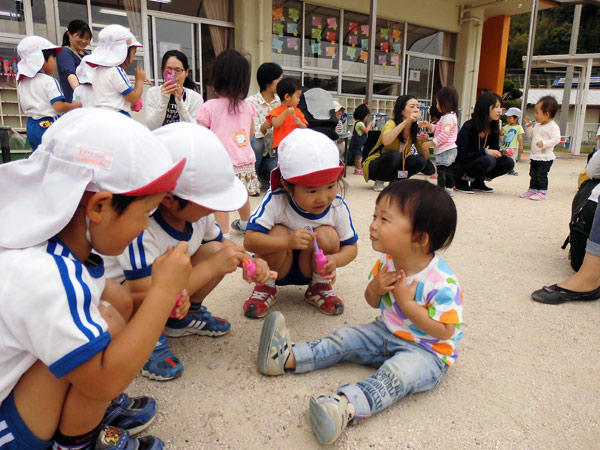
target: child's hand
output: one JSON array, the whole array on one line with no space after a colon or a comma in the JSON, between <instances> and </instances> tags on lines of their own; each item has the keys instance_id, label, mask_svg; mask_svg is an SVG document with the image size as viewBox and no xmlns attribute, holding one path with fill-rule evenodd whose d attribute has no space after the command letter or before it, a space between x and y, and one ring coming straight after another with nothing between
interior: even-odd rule
<instances>
[{"instance_id":1,"label":"child's hand","mask_svg":"<svg viewBox=\"0 0 600 450\"><path fill-rule=\"evenodd\" d=\"M542 148L543 147L543 143L542 141L538 141L536 144L536 145L538 148Z\"/></svg>"},{"instance_id":2,"label":"child's hand","mask_svg":"<svg viewBox=\"0 0 600 450\"><path fill-rule=\"evenodd\" d=\"M180 242L175 248L170 246L165 253L155 260L152 266L151 286L163 291L168 298L172 299L173 305L180 292L187 286L192 269L187 242Z\"/></svg>"},{"instance_id":3,"label":"child's hand","mask_svg":"<svg viewBox=\"0 0 600 450\"><path fill-rule=\"evenodd\" d=\"M235 245L227 245L210 257L210 265L217 274L224 275L235 271L242 263L243 258L246 257L246 253L243 247Z\"/></svg>"},{"instance_id":4,"label":"child's hand","mask_svg":"<svg viewBox=\"0 0 600 450\"><path fill-rule=\"evenodd\" d=\"M407 284L405 271L401 269L402 270L397 271L399 275L399 279L395 284L393 290L393 294L397 303L401 306L404 304L414 301L414 298L418 284L418 282L415 278L409 287Z\"/></svg>"},{"instance_id":5,"label":"child's hand","mask_svg":"<svg viewBox=\"0 0 600 450\"><path fill-rule=\"evenodd\" d=\"M524 120L525 124L527 125L531 124L531 120L527 115Z\"/></svg>"},{"instance_id":6,"label":"child's hand","mask_svg":"<svg viewBox=\"0 0 600 450\"><path fill-rule=\"evenodd\" d=\"M188 294L186 288L181 292L178 304L174 308L170 317L180 320L186 317L190 307L190 298Z\"/></svg>"},{"instance_id":7,"label":"child's hand","mask_svg":"<svg viewBox=\"0 0 600 450\"><path fill-rule=\"evenodd\" d=\"M269 129L272 128L272 124L270 121L266 120L261 124L260 129L261 133L266 134Z\"/></svg>"},{"instance_id":8,"label":"child's hand","mask_svg":"<svg viewBox=\"0 0 600 450\"><path fill-rule=\"evenodd\" d=\"M266 261L260 258L256 258L252 261L256 264L256 270L252 278L249 277L245 270L243 270L243 279L250 283L263 284L271 278L275 279L277 276L277 272L270 271L269 267ZM247 260L253 260L248 254L246 257Z\"/></svg>"},{"instance_id":9,"label":"child's hand","mask_svg":"<svg viewBox=\"0 0 600 450\"><path fill-rule=\"evenodd\" d=\"M326 254L327 258L327 263L323 267L323 268L320 272L316 270L321 276L330 281L332 285L336 282L336 271L337 265L335 259L331 257L331 255L327 256Z\"/></svg>"},{"instance_id":10,"label":"child's hand","mask_svg":"<svg viewBox=\"0 0 600 450\"><path fill-rule=\"evenodd\" d=\"M79 101L72 101L72 107L73 109L77 108L81 108L82 107L82 103Z\"/></svg>"},{"instance_id":11,"label":"child's hand","mask_svg":"<svg viewBox=\"0 0 600 450\"><path fill-rule=\"evenodd\" d=\"M137 83L138 79L140 81L143 83L145 81L146 77L144 70L136 67L135 70L135 79Z\"/></svg>"},{"instance_id":12,"label":"child's hand","mask_svg":"<svg viewBox=\"0 0 600 450\"><path fill-rule=\"evenodd\" d=\"M288 247L292 249L303 250L307 248L312 245L313 239L316 239L316 234L308 230L304 229L299 229L288 235Z\"/></svg>"},{"instance_id":13,"label":"child's hand","mask_svg":"<svg viewBox=\"0 0 600 450\"><path fill-rule=\"evenodd\" d=\"M304 125L303 124L303 123L299 117L294 116L293 120L295 125L300 126Z\"/></svg>"},{"instance_id":14,"label":"child's hand","mask_svg":"<svg viewBox=\"0 0 600 450\"><path fill-rule=\"evenodd\" d=\"M433 128L433 127L430 122L426 121L422 121L418 123L421 128L426 128L432 130Z\"/></svg>"},{"instance_id":15,"label":"child's hand","mask_svg":"<svg viewBox=\"0 0 600 450\"><path fill-rule=\"evenodd\" d=\"M286 116L293 115L294 115L295 111L295 108L293 107L288 107L285 111Z\"/></svg>"},{"instance_id":16,"label":"child's hand","mask_svg":"<svg viewBox=\"0 0 600 450\"><path fill-rule=\"evenodd\" d=\"M397 281L401 278L397 271L388 272L388 266L384 265L380 272L374 277L370 283L370 289L376 296L380 297L393 290Z\"/></svg>"}]
</instances>

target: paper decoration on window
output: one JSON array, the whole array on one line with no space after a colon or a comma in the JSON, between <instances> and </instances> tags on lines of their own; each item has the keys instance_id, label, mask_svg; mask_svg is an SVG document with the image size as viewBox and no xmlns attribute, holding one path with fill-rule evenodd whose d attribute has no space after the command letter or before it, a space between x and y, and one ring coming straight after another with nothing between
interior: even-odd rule
<instances>
[{"instance_id":1,"label":"paper decoration on window","mask_svg":"<svg viewBox=\"0 0 600 450\"><path fill-rule=\"evenodd\" d=\"M363 50L362 52L361 50L360 56L359 58L366 63L368 59L368 52Z\"/></svg>"},{"instance_id":2,"label":"paper decoration on window","mask_svg":"<svg viewBox=\"0 0 600 450\"><path fill-rule=\"evenodd\" d=\"M350 45L354 46L358 44L358 36L356 35L349 35L348 37L348 41Z\"/></svg>"},{"instance_id":3,"label":"paper decoration on window","mask_svg":"<svg viewBox=\"0 0 600 450\"><path fill-rule=\"evenodd\" d=\"M388 52L389 50L389 42L387 41L383 41L380 43L380 47L381 51Z\"/></svg>"},{"instance_id":4,"label":"paper decoration on window","mask_svg":"<svg viewBox=\"0 0 600 450\"><path fill-rule=\"evenodd\" d=\"M355 33L356 35L358 31L358 27L360 25L356 22L349 22L349 31Z\"/></svg>"},{"instance_id":5,"label":"paper decoration on window","mask_svg":"<svg viewBox=\"0 0 600 450\"><path fill-rule=\"evenodd\" d=\"M387 39L388 39L389 35L389 29L387 28L381 28L380 30L381 36L382 38Z\"/></svg>"},{"instance_id":6,"label":"paper decoration on window","mask_svg":"<svg viewBox=\"0 0 600 450\"><path fill-rule=\"evenodd\" d=\"M299 20L299 9L293 8L289 8L288 11L289 18L293 20Z\"/></svg>"},{"instance_id":7,"label":"paper decoration on window","mask_svg":"<svg viewBox=\"0 0 600 450\"><path fill-rule=\"evenodd\" d=\"M361 34L367 36L369 35L369 25L361 25Z\"/></svg>"},{"instance_id":8,"label":"paper decoration on window","mask_svg":"<svg viewBox=\"0 0 600 450\"><path fill-rule=\"evenodd\" d=\"M331 28L335 30L337 29L337 18L333 17L329 17L331 18L327 18L327 24L328 28Z\"/></svg>"},{"instance_id":9,"label":"paper decoration on window","mask_svg":"<svg viewBox=\"0 0 600 450\"><path fill-rule=\"evenodd\" d=\"M378 64L381 65L385 66L387 62L387 55L378 55Z\"/></svg>"},{"instance_id":10,"label":"paper decoration on window","mask_svg":"<svg viewBox=\"0 0 600 450\"><path fill-rule=\"evenodd\" d=\"M335 58L336 54L336 46L332 46L328 45L327 47L326 45L326 56L330 57Z\"/></svg>"},{"instance_id":11,"label":"paper decoration on window","mask_svg":"<svg viewBox=\"0 0 600 450\"><path fill-rule=\"evenodd\" d=\"M421 78L421 74L419 70L410 70L409 73L409 81L420 82Z\"/></svg>"},{"instance_id":12,"label":"paper decoration on window","mask_svg":"<svg viewBox=\"0 0 600 450\"><path fill-rule=\"evenodd\" d=\"M312 26L315 27L322 28L322 18L321 16L313 15L312 18Z\"/></svg>"},{"instance_id":13,"label":"paper decoration on window","mask_svg":"<svg viewBox=\"0 0 600 450\"><path fill-rule=\"evenodd\" d=\"M326 40L330 42L335 43L337 37L337 33L333 31L327 31L326 34Z\"/></svg>"},{"instance_id":14,"label":"paper decoration on window","mask_svg":"<svg viewBox=\"0 0 600 450\"><path fill-rule=\"evenodd\" d=\"M314 54L321 55L322 49L321 44L319 41L318 43L313 43L311 46L313 55Z\"/></svg>"},{"instance_id":15,"label":"paper decoration on window","mask_svg":"<svg viewBox=\"0 0 600 450\"><path fill-rule=\"evenodd\" d=\"M287 33L292 34L295 36L297 36L298 32L298 25L297 23L289 22L291 23L287 23Z\"/></svg>"},{"instance_id":16,"label":"paper decoration on window","mask_svg":"<svg viewBox=\"0 0 600 450\"><path fill-rule=\"evenodd\" d=\"M368 49L369 41L369 39L361 39L361 48L364 49Z\"/></svg>"},{"instance_id":17,"label":"paper decoration on window","mask_svg":"<svg viewBox=\"0 0 600 450\"><path fill-rule=\"evenodd\" d=\"M347 56L348 56L353 59L356 57L357 49L354 47L347 47Z\"/></svg>"},{"instance_id":18,"label":"paper decoration on window","mask_svg":"<svg viewBox=\"0 0 600 450\"><path fill-rule=\"evenodd\" d=\"M400 54L402 50L402 44L398 43L394 43L393 46L393 48L394 52Z\"/></svg>"},{"instance_id":19,"label":"paper decoration on window","mask_svg":"<svg viewBox=\"0 0 600 450\"><path fill-rule=\"evenodd\" d=\"M273 23L273 34L282 35L283 35L284 29L284 24L282 23Z\"/></svg>"},{"instance_id":20,"label":"paper decoration on window","mask_svg":"<svg viewBox=\"0 0 600 450\"><path fill-rule=\"evenodd\" d=\"M402 33L401 31L396 29L392 29L392 38L395 39L399 40L401 37Z\"/></svg>"},{"instance_id":21,"label":"paper decoration on window","mask_svg":"<svg viewBox=\"0 0 600 450\"><path fill-rule=\"evenodd\" d=\"M313 28L312 31L311 36L313 39L320 40L322 39L322 30L317 28Z\"/></svg>"},{"instance_id":22,"label":"paper decoration on window","mask_svg":"<svg viewBox=\"0 0 600 450\"><path fill-rule=\"evenodd\" d=\"M283 19L283 8L275 8L274 10L273 8L272 15L273 21L278 21Z\"/></svg>"},{"instance_id":23,"label":"paper decoration on window","mask_svg":"<svg viewBox=\"0 0 600 450\"><path fill-rule=\"evenodd\" d=\"M283 48L283 39L277 36L273 36L272 39L272 48L279 53L281 53Z\"/></svg>"},{"instance_id":24,"label":"paper decoration on window","mask_svg":"<svg viewBox=\"0 0 600 450\"><path fill-rule=\"evenodd\" d=\"M400 60L399 56L394 54L390 56L390 64L397 67L399 66Z\"/></svg>"},{"instance_id":25,"label":"paper decoration on window","mask_svg":"<svg viewBox=\"0 0 600 450\"><path fill-rule=\"evenodd\" d=\"M298 50L299 46L299 39L295 37L288 37L287 40L287 47L290 49Z\"/></svg>"}]
</instances>

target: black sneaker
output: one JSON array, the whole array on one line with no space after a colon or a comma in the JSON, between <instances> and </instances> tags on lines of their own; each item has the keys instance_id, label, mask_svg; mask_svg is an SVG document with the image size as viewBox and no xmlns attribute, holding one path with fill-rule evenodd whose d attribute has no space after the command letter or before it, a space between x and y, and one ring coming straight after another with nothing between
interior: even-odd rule
<instances>
[{"instance_id":1,"label":"black sneaker","mask_svg":"<svg viewBox=\"0 0 600 450\"><path fill-rule=\"evenodd\" d=\"M495 192L494 191L494 189L487 186L485 184L482 180L477 180L473 182L472 181L471 186L472 190L480 192L489 193Z\"/></svg>"},{"instance_id":2,"label":"black sneaker","mask_svg":"<svg viewBox=\"0 0 600 450\"><path fill-rule=\"evenodd\" d=\"M468 194L473 194L474 192L467 181L461 179L457 179L456 182L455 186L455 190Z\"/></svg>"}]
</instances>

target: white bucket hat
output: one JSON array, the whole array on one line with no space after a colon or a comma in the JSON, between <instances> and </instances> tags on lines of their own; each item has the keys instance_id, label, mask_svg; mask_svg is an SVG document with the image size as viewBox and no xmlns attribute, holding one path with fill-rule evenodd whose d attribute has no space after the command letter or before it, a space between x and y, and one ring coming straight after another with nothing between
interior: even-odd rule
<instances>
[{"instance_id":1,"label":"white bucket hat","mask_svg":"<svg viewBox=\"0 0 600 450\"><path fill-rule=\"evenodd\" d=\"M297 128L282 140L278 148L278 165L271 173L271 189L275 189L280 183L281 178L291 183L306 186L316 186L331 183L344 173L344 164L340 161L338 149L332 140L322 133L309 129L301 129Z\"/></svg>"},{"instance_id":2,"label":"white bucket hat","mask_svg":"<svg viewBox=\"0 0 600 450\"><path fill-rule=\"evenodd\" d=\"M93 77L95 73L95 68L86 63L89 55L84 57L79 65L76 70L76 75L80 84L85 84L87 83L92 84L93 80Z\"/></svg>"},{"instance_id":3,"label":"white bucket hat","mask_svg":"<svg viewBox=\"0 0 600 450\"><path fill-rule=\"evenodd\" d=\"M234 211L240 209L246 202L248 198L247 190L239 179L235 176L232 162L220 139L210 130L195 124L183 122L177 122L156 129L153 133L170 152L174 160L185 158L187 162L184 170L178 180L175 189L169 191L179 197L215 211Z\"/></svg>"},{"instance_id":4,"label":"white bucket hat","mask_svg":"<svg viewBox=\"0 0 600 450\"><path fill-rule=\"evenodd\" d=\"M522 113L520 109L515 107L512 107L508 109L505 114L507 116L515 116L519 119L521 119L522 115Z\"/></svg>"},{"instance_id":5,"label":"white bucket hat","mask_svg":"<svg viewBox=\"0 0 600 450\"><path fill-rule=\"evenodd\" d=\"M138 42L133 34L123 26L114 24L106 27L101 30L98 35L98 45L87 58L87 63L92 66L102 66L111 67L118 66L126 60L128 53L128 48L132 46L137 47L142 47L142 44Z\"/></svg>"},{"instance_id":6,"label":"white bucket hat","mask_svg":"<svg viewBox=\"0 0 600 450\"><path fill-rule=\"evenodd\" d=\"M138 196L167 192L175 187L177 179L182 172L185 159L174 164L170 153L146 127L120 113L93 108L84 108L71 111L60 118L47 130L42 139L42 143L29 159L7 163L0 166L0 209L2 213L0 224L0 246L7 248L24 248L41 243L60 232L71 220L85 191L99 192L106 191L115 194Z\"/></svg>"},{"instance_id":7,"label":"white bucket hat","mask_svg":"<svg viewBox=\"0 0 600 450\"><path fill-rule=\"evenodd\" d=\"M17 64L18 68L17 81L23 76L31 78L35 76L40 70L44 64L45 60L42 52L43 50L56 49L58 54L63 48L55 45L46 39L38 36L30 36L21 40L17 47L17 52L21 60Z\"/></svg>"}]
</instances>

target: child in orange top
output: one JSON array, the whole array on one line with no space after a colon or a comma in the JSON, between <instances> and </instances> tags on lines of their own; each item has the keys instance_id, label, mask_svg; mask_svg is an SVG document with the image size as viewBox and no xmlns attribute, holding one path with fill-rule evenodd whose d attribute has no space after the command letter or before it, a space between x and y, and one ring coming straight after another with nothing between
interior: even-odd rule
<instances>
[{"instance_id":1,"label":"child in orange top","mask_svg":"<svg viewBox=\"0 0 600 450\"><path fill-rule=\"evenodd\" d=\"M272 123L273 127L273 148L276 149L283 138L284 138L292 131L297 128L307 128L308 124L301 110L297 108L302 92L300 84L295 79L289 78L282 78L277 85L277 94L281 100L281 105L269 112L266 119Z\"/></svg>"}]
</instances>

